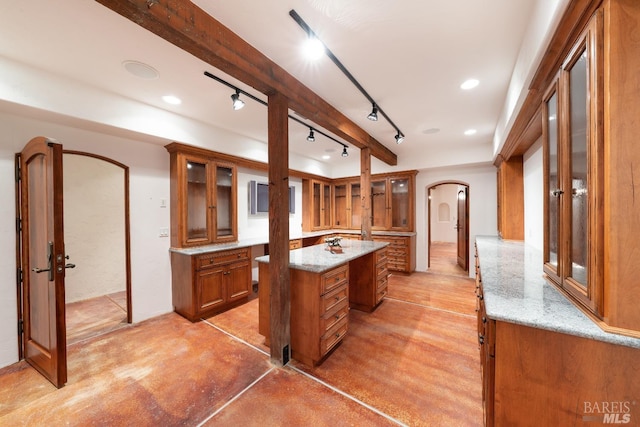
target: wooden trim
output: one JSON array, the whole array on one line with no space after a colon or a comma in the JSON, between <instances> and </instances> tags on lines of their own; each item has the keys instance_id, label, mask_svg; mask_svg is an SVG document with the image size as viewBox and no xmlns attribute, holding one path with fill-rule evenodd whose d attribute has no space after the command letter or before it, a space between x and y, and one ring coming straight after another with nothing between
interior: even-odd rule
<instances>
[{"instance_id":1,"label":"wooden trim","mask_svg":"<svg viewBox=\"0 0 640 427\"><path fill-rule=\"evenodd\" d=\"M73 150L63 150L63 154L69 154L90 157L110 163L123 169L124 175L124 211L125 239L125 256L126 290L127 318L127 323L132 323L132 310L131 287L131 250L130 203L130 188L129 167L117 161L97 154Z\"/></svg>"},{"instance_id":2,"label":"wooden trim","mask_svg":"<svg viewBox=\"0 0 640 427\"><path fill-rule=\"evenodd\" d=\"M16 278L17 284L16 288L17 296L17 320L18 322L23 320L23 294L22 296L23 283L17 275L20 274L16 268ZM22 194L21 189L21 182L16 175L15 184L15 212L16 222L21 220L21 198ZM21 242L22 241L21 234L22 232L16 223L16 240L15 244L16 254L16 266L22 269ZM23 344L23 333L17 333L18 341L19 360L24 359ZM21 153L15 153L15 167L17 171L21 164Z\"/></svg>"},{"instance_id":3,"label":"wooden trim","mask_svg":"<svg viewBox=\"0 0 640 427\"><path fill-rule=\"evenodd\" d=\"M280 367L287 364L291 355L291 326L290 322L291 304L291 296L289 266L289 211L287 203L281 203L288 198L288 99L281 94L277 93L269 96L268 118L269 176L269 248L270 256L269 271L270 293L269 299L270 307L270 351L271 361Z\"/></svg>"},{"instance_id":4,"label":"wooden trim","mask_svg":"<svg viewBox=\"0 0 640 427\"><path fill-rule=\"evenodd\" d=\"M513 156L519 156L525 153L531 146L541 133L541 129L535 124L540 113L540 107L543 93L555 77L570 49L602 2L602 0L572 0L567 7L535 73L523 104L516 117L499 154L506 160ZM500 162L497 157L494 162L497 167Z\"/></svg>"},{"instance_id":5,"label":"wooden trim","mask_svg":"<svg viewBox=\"0 0 640 427\"><path fill-rule=\"evenodd\" d=\"M282 68L204 11L189 1L167 0L96 0L100 3L158 36L231 76L269 96L278 92L287 98L289 107L323 128L359 148L371 148L371 154L390 165L397 165L397 156L339 111L293 77Z\"/></svg>"},{"instance_id":6,"label":"wooden trim","mask_svg":"<svg viewBox=\"0 0 640 427\"><path fill-rule=\"evenodd\" d=\"M361 240L372 240L372 223L371 200L371 154L369 149L362 149L360 157L360 164L361 174L360 178L361 204Z\"/></svg>"}]
</instances>

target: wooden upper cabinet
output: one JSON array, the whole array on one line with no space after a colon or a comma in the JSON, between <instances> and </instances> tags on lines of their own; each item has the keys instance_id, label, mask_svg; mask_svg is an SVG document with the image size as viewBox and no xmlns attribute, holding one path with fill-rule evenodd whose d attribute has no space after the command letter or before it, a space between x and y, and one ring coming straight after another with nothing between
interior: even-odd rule
<instances>
[{"instance_id":1,"label":"wooden upper cabinet","mask_svg":"<svg viewBox=\"0 0 640 427\"><path fill-rule=\"evenodd\" d=\"M237 175L236 166L231 163L217 161L213 158L178 150L172 144L166 147L170 153L171 202L171 246L176 247L187 247L222 242L237 241Z\"/></svg>"},{"instance_id":2,"label":"wooden upper cabinet","mask_svg":"<svg viewBox=\"0 0 640 427\"><path fill-rule=\"evenodd\" d=\"M313 179L303 179L303 231L312 231L328 229L332 227L332 203L331 182Z\"/></svg>"},{"instance_id":3,"label":"wooden upper cabinet","mask_svg":"<svg viewBox=\"0 0 640 427\"><path fill-rule=\"evenodd\" d=\"M362 204L360 177L338 178L332 181L308 180L303 180L303 231L313 231L331 228L342 229L360 229L362 224ZM404 171L395 173L371 175L371 200L372 226L373 230L392 231L413 231L415 219L415 176L418 171Z\"/></svg>"},{"instance_id":4,"label":"wooden upper cabinet","mask_svg":"<svg viewBox=\"0 0 640 427\"><path fill-rule=\"evenodd\" d=\"M602 170L603 143L602 120L602 52L603 22L602 11L598 10L571 50L563 64L558 78L548 90L543 102L544 171L546 196L545 201L545 224L544 269L550 279L590 310L599 316L603 316L602 306L603 284L602 280L603 228L602 209L597 208L603 205Z\"/></svg>"}]
</instances>

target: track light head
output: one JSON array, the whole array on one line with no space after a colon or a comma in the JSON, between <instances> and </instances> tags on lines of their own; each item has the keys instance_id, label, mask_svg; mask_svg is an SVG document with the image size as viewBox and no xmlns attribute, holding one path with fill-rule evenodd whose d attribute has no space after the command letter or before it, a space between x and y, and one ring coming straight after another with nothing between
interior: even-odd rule
<instances>
[{"instance_id":1,"label":"track light head","mask_svg":"<svg viewBox=\"0 0 640 427\"><path fill-rule=\"evenodd\" d=\"M404 135L402 135L399 131L395 137L395 139L397 144L401 144L404 140Z\"/></svg>"},{"instance_id":2,"label":"track light head","mask_svg":"<svg viewBox=\"0 0 640 427\"><path fill-rule=\"evenodd\" d=\"M376 105L374 104L373 103L372 111L367 117L368 119L372 121L376 121L378 120L378 116L377 115L378 109Z\"/></svg>"},{"instance_id":3,"label":"track light head","mask_svg":"<svg viewBox=\"0 0 640 427\"><path fill-rule=\"evenodd\" d=\"M349 155L347 151L347 147L345 146L343 146L342 157L348 157Z\"/></svg>"},{"instance_id":4,"label":"track light head","mask_svg":"<svg viewBox=\"0 0 640 427\"><path fill-rule=\"evenodd\" d=\"M309 134L306 139L307 139L308 142L315 142L315 138L313 128L309 128Z\"/></svg>"},{"instance_id":5,"label":"track light head","mask_svg":"<svg viewBox=\"0 0 640 427\"><path fill-rule=\"evenodd\" d=\"M232 106L233 110L238 110L244 107L245 103L245 102L240 99L239 100L240 94L239 90L236 89L236 93L232 94L231 96L232 102Z\"/></svg>"}]
</instances>

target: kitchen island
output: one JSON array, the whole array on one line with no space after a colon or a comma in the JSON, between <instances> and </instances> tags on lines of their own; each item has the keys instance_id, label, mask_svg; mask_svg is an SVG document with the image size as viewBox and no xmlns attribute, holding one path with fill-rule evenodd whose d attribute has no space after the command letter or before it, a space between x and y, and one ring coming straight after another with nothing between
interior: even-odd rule
<instances>
[{"instance_id":1,"label":"kitchen island","mask_svg":"<svg viewBox=\"0 0 640 427\"><path fill-rule=\"evenodd\" d=\"M289 265L291 293L291 353L293 358L310 366L318 365L344 337L348 329L348 316L350 307L365 311L373 311L383 300L387 291L387 269L386 242L347 240L338 247L329 248L326 244L316 245L290 251ZM255 258L259 265L259 333L265 337L265 343L269 346L270 326L270 307L269 256Z\"/></svg>"}]
</instances>

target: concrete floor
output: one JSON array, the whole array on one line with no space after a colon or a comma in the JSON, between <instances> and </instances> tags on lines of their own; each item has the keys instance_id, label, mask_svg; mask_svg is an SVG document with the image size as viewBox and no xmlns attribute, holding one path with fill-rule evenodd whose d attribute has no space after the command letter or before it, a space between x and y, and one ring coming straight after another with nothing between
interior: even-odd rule
<instances>
[{"instance_id":1,"label":"concrete floor","mask_svg":"<svg viewBox=\"0 0 640 427\"><path fill-rule=\"evenodd\" d=\"M282 369L270 364L263 337L257 333L258 301L254 300L240 307L198 323L192 323L173 313L90 338L68 347L69 380L64 388L57 390L24 361L0 370L0 425L15 426L99 425L172 426L214 425L219 426L343 426L405 425L416 426L482 426L481 382L476 328L474 283L471 279L430 273L415 273L410 276L390 276L388 297L373 314L351 310L349 331L344 340L320 366L311 369L294 361Z\"/></svg>"}]
</instances>

